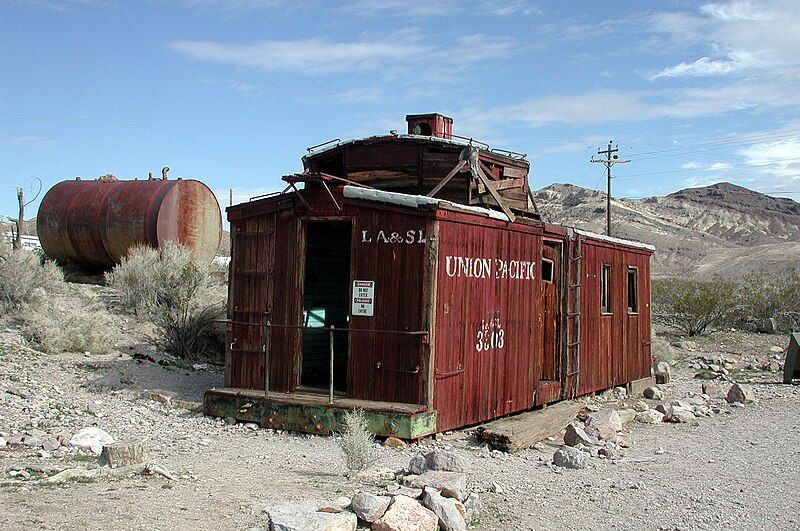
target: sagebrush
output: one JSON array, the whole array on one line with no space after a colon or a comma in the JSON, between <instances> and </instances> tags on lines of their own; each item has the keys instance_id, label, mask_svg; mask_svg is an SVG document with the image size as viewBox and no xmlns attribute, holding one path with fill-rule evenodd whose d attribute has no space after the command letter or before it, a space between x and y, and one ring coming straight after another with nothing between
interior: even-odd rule
<instances>
[{"instance_id":1,"label":"sagebrush","mask_svg":"<svg viewBox=\"0 0 800 531\"><path fill-rule=\"evenodd\" d=\"M152 340L166 351L184 359L216 358L220 356L224 345L224 339L214 321L223 317L226 298L225 286L210 265L193 260L190 252L185 246L169 242L160 250L142 246L132 248L121 262L107 277L108 283L119 293L121 302L128 310L151 320L157 331Z\"/></svg>"},{"instance_id":2,"label":"sagebrush","mask_svg":"<svg viewBox=\"0 0 800 531\"><path fill-rule=\"evenodd\" d=\"M106 311L104 307L96 302L74 297L54 296L22 306L20 313L26 335L39 349L47 353L68 352L88 352L92 354L104 354L114 349L120 337L118 325L113 316Z\"/></svg>"},{"instance_id":3,"label":"sagebrush","mask_svg":"<svg viewBox=\"0 0 800 531\"><path fill-rule=\"evenodd\" d=\"M354 410L344 413L344 429L341 433L338 442L342 452L345 466L350 474L356 473L372 466L378 460L378 454L375 445L375 438L369 429L367 420L362 410Z\"/></svg>"},{"instance_id":4,"label":"sagebrush","mask_svg":"<svg viewBox=\"0 0 800 531\"><path fill-rule=\"evenodd\" d=\"M49 293L57 293L62 291L64 287L64 277L60 268L51 261L43 260L40 255L26 250L14 250L4 245L0 245L0 309L4 312L17 312L25 305L45 300Z\"/></svg>"}]
</instances>

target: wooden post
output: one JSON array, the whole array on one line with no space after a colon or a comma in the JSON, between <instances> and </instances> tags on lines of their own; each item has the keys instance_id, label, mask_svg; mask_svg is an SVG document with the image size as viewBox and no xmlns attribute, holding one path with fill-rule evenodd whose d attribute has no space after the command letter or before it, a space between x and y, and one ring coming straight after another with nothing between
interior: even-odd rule
<instances>
[{"instance_id":1,"label":"wooden post","mask_svg":"<svg viewBox=\"0 0 800 531\"><path fill-rule=\"evenodd\" d=\"M329 331L329 404L334 404L334 326L330 324Z\"/></svg>"},{"instance_id":2,"label":"wooden post","mask_svg":"<svg viewBox=\"0 0 800 531\"><path fill-rule=\"evenodd\" d=\"M270 321L267 321L265 329L265 336L263 348L264 383L264 395L267 396L269 392L269 378L270 374L269 361L271 337L271 330Z\"/></svg>"},{"instance_id":3,"label":"wooden post","mask_svg":"<svg viewBox=\"0 0 800 531\"><path fill-rule=\"evenodd\" d=\"M17 194L19 210L18 217L15 221L16 225L16 233L13 238L12 245L14 250L22 250L22 242L21 237L23 229L24 219L24 192L22 188L17 188Z\"/></svg>"}]
</instances>

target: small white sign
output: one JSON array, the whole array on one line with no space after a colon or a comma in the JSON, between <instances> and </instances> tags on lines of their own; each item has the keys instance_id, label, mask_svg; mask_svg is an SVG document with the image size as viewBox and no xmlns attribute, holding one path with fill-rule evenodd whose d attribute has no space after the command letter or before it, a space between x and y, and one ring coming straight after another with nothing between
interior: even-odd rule
<instances>
[{"instance_id":1,"label":"small white sign","mask_svg":"<svg viewBox=\"0 0 800 531\"><path fill-rule=\"evenodd\" d=\"M351 312L353 316L373 316L374 312L374 303L375 281L367 280L353 280L353 293L352 308Z\"/></svg>"}]
</instances>

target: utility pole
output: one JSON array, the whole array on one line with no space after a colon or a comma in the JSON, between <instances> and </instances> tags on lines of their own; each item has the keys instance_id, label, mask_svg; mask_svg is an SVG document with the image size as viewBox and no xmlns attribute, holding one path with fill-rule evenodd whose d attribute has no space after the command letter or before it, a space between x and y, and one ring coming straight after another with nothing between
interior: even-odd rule
<instances>
[{"instance_id":1,"label":"utility pole","mask_svg":"<svg viewBox=\"0 0 800 531\"><path fill-rule=\"evenodd\" d=\"M589 162L596 163L602 163L606 167L607 183L607 200L606 211L607 225L606 234L611 237L611 193L612 165L619 163L627 163L631 160L619 160L619 156L615 154L620 150L617 148L612 148L612 142L610 140L606 149L598 148L598 154L607 156L605 159L596 159L592 158Z\"/></svg>"}]
</instances>

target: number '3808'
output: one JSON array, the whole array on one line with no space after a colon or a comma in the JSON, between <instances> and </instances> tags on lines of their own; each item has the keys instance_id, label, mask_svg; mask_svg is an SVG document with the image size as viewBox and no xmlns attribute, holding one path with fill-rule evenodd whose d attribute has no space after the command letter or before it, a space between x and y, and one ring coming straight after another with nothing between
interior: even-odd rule
<instances>
[{"instance_id":1,"label":"number '3808'","mask_svg":"<svg viewBox=\"0 0 800 531\"><path fill-rule=\"evenodd\" d=\"M476 343L475 347L478 352L485 351L493 348L502 349L505 343L505 332L498 318L487 320L482 320L476 334Z\"/></svg>"}]
</instances>

